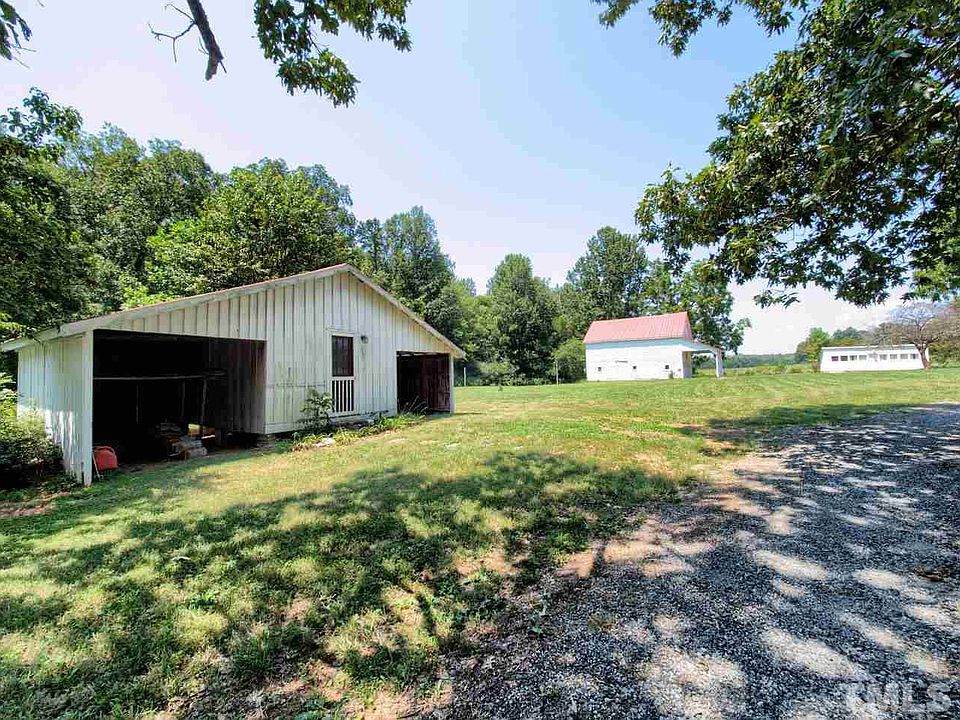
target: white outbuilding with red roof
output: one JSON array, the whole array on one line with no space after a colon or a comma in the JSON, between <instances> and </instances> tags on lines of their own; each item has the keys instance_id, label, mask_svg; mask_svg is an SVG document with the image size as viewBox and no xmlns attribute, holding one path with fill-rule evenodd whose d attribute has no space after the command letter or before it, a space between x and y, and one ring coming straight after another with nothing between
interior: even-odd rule
<instances>
[{"instance_id":1,"label":"white outbuilding with red roof","mask_svg":"<svg viewBox=\"0 0 960 720\"><path fill-rule=\"evenodd\" d=\"M586 349L586 375L588 381L616 381L650 379L688 378L692 376L692 355L702 353L714 355L717 377L723 376L722 353L720 349L694 339L687 311L667 314L593 321L584 338Z\"/></svg>"}]
</instances>

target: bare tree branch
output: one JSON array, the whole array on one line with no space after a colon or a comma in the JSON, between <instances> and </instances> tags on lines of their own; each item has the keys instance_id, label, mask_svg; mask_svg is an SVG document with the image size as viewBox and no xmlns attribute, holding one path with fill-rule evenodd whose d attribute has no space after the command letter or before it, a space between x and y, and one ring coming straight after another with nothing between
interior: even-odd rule
<instances>
[{"instance_id":1,"label":"bare tree branch","mask_svg":"<svg viewBox=\"0 0 960 720\"><path fill-rule=\"evenodd\" d=\"M224 57L211 28L207 15L200 0L186 0L190 12L188 12L170 3L165 6L166 9L172 9L187 19L190 23L181 32L174 34L165 33L155 30L151 25L150 30L156 40L169 39L171 42L175 63L177 59L176 42L194 29L198 29L201 51L208 57L205 79L210 80L221 67L226 72L223 62Z\"/></svg>"},{"instance_id":2,"label":"bare tree branch","mask_svg":"<svg viewBox=\"0 0 960 720\"><path fill-rule=\"evenodd\" d=\"M148 26L155 39L159 40L163 39L167 39L171 40L173 56L176 63L177 59L177 52L176 45L177 41L189 33L195 27L196 23L190 18L190 22L184 30L177 34L173 35L155 30L152 25L148 23ZM182 14L186 14L178 8L168 5Z\"/></svg>"}]
</instances>

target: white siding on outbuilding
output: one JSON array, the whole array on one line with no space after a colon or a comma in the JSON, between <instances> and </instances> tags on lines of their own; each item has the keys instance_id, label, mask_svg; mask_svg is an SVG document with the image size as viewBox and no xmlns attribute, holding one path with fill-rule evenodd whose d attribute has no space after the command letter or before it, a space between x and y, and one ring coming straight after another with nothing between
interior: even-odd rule
<instances>
[{"instance_id":1,"label":"white siding on outbuilding","mask_svg":"<svg viewBox=\"0 0 960 720\"><path fill-rule=\"evenodd\" d=\"M909 345L896 345L894 346L854 346L824 347L821 351L820 371L826 373L836 373L856 371L912 370L923 369L923 361L916 347Z\"/></svg>"},{"instance_id":2,"label":"white siding on outbuilding","mask_svg":"<svg viewBox=\"0 0 960 720\"><path fill-rule=\"evenodd\" d=\"M89 438L85 418L85 389L87 372L84 361L85 344L89 341L87 335L78 335L29 346L19 351L17 388L18 392L18 414L37 413L42 417L52 439L62 448L64 467L78 475L82 474L84 458L82 449Z\"/></svg>"},{"instance_id":3,"label":"white siding on outbuilding","mask_svg":"<svg viewBox=\"0 0 960 720\"><path fill-rule=\"evenodd\" d=\"M267 341L265 433L293 431L297 426L308 388L315 388L322 392L330 390L331 335L354 336L356 371L356 415L396 412L396 352L450 353L451 347L414 322L379 293L350 273L342 272L329 276L277 284L258 291L204 302L191 307L157 312L104 326L112 329Z\"/></svg>"},{"instance_id":4,"label":"white siding on outbuilding","mask_svg":"<svg viewBox=\"0 0 960 720\"><path fill-rule=\"evenodd\" d=\"M680 338L592 343L586 345L586 368L588 381L614 381L646 379L689 378L692 374L691 352L703 352L707 349L702 344Z\"/></svg>"},{"instance_id":5,"label":"white siding on outbuilding","mask_svg":"<svg viewBox=\"0 0 960 720\"><path fill-rule=\"evenodd\" d=\"M463 352L351 266L338 266L286 278L126 311L74 323L40 334L36 340L11 341L4 348L18 350L18 391L22 408L36 408L44 417L49 433L63 449L66 469L90 482L92 442L94 331L129 332L264 341L265 359L263 411L244 415L262 419L261 433L289 432L297 428L309 388L328 393L332 387L332 335L346 335L354 338L353 416L397 413L397 353L425 353L449 355L449 406L453 410L453 357L462 357Z\"/></svg>"}]
</instances>

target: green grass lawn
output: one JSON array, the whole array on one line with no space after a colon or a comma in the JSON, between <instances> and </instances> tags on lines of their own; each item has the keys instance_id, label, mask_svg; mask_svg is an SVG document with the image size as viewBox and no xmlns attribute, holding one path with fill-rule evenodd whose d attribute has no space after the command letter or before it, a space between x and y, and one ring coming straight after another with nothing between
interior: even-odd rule
<instances>
[{"instance_id":1,"label":"green grass lawn","mask_svg":"<svg viewBox=\"0 0 960 720\"><path fill-rule=\"evenodd\" d=\"M594 538L614 533L643 501L674 496L677 484L695 478L747 448L754 434L787 424L823 421L905 405L960 398L960 369L925 372L830 375L805 374L539 387L457 389L457 414L346 445L306 452L244 451L117 475L91 489L67 493L14 518L10 504L0 510L0 717L123 717L225 711L262 689L268 713L323 717L395 695L434 692L439 658L494 623L505 593L515 591Z\"/></svg>"}]
</instances>

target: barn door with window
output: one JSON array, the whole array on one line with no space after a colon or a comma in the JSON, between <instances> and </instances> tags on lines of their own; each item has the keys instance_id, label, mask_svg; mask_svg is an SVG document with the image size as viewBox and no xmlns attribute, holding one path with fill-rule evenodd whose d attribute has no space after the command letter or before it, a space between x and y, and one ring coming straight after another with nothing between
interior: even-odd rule
<instances>
[{"instance_id":1,"label":"barn door with window","mask_svg":"<svg viewBox=\"0 0 960 720\"><path fill-rule=\"evenodd\" d=\"M332 384L333 414L349 414L355 412L355 376L354 337L346 335L331 335L332 363Z\"/></svg>"}]
</instances>

